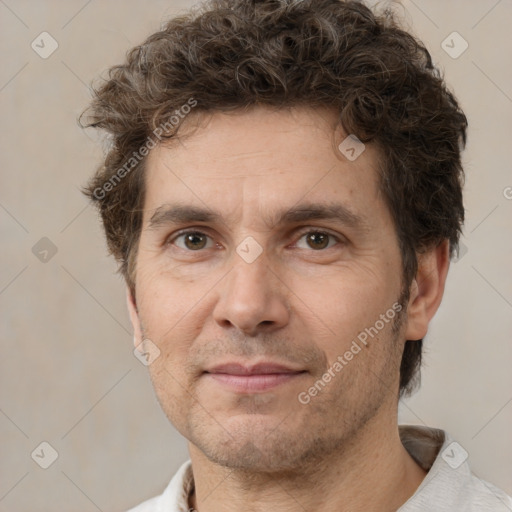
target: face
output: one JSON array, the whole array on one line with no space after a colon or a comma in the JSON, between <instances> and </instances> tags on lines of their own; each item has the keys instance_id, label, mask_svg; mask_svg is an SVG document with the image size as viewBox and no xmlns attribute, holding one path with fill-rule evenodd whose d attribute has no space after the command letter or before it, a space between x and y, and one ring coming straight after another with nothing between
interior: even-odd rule
<instances>
[{"instance_id":1,"label":"face","mask_svg":"<svg viewBox=\"0 0 512 512\"><path fill-rule=\"evenodd\" d=\"M260 107L248 112L211 115L177 145L155 148L148 157L146 171L146 194L136 272L136 309L131 299L129 306L138 344L144 337L159 348L160 354L149 367L157 396L168 418L192 445L210 460L229 467L273 471L289 469L346 446L365 428L377 429L396 413L400 357L405 335L398 323L402 285L400 252L392 218L379 191L377 177L378 151L369 144L355 161L348 160L336 147L348 136L336 127L336 118L331 112L306 109L272 110Z\"/></svg>"}]
</instances>

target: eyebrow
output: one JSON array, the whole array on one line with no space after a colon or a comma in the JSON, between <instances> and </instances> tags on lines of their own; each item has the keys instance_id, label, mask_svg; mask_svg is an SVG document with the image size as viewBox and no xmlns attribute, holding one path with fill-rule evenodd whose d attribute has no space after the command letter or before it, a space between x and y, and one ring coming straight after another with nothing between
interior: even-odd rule
<instances>
[{"instance_id":1,"label":"eyebrow","mask_svg":"<svg viewBox=\"0 0 512 512\"><path fill-rule=\"evenodd\" d=\"M334 220L352 228L367 228L368 225L364 218L358 215L342 204L336 203L306 203L280 211L264 220L268 227L272 227L314 220ZM224 223L223 216L219 213L206 208L189 205L177 204L172 205L166 204L157 208L149 221L147 229L154 230L167 225L194 222L202 222L211 223L220 222Z\"/></svg>"}]
</instances>

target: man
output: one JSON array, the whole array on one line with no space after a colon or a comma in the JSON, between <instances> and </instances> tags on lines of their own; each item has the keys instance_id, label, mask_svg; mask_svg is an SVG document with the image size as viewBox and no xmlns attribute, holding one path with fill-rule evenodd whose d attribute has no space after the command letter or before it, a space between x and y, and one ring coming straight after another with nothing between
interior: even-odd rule
<instances>
[{"instance_id":1,"label":"man","mask_svg":"<svg viewBox=\"0 0 512 512\"><path fill-rule=\"evenodd\" d=\"M108 80L97 89L88 124L108 131L111 143L107 157L84 191L100 208L109 246L127 283L127 300L137 349L146 356L156 393L166 415L189 442L190 461L183 465L162 495L145 502L133 511L290 511L511 511L512 501L505 493L471 474L462 448L441 430L397 426L398 400L412 391L419 378L422 340L442 298L451 253L456 251L463 218L461 151L466 141L467 121L454 96L447 90L423 45L398 27L389 13L377 17L361 3L330 0L218 0L187 16L177 18L130 53L125 63L112 69Z\"/></svg>"}]
</instances>

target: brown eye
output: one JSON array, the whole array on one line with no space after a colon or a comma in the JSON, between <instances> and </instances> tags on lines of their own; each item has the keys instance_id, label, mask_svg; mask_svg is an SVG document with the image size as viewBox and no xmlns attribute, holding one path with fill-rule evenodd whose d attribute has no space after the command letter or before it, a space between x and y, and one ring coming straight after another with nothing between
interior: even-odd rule
<instances>
[{"instance_id":1,"label":"brown eye","mask_svg":"<svg viewBox=\"0 0 512 512\"><path fill-rule=\"evenodd\" d=\"M303 234L300 239L301 240L305 239L306 245L302 244L302 248L299 243L297 244L299 248L313 249L317 251L332 247L338 241L336 237L330 233L318 231L310 231Z\"/></svg>"},{"instance_id":2,"label":"brown eye","mask_svg":"<svg viewBox=\"0 0 512 512\"><path fill-rule=\"evenodd\" d=\"M328 246L329 242L329 235L322 233L311 233L307 235L307 241L310 246L314 249L323 249Z\"/></svg>"},{"instance_id":3,"label":"brown eye","mask_svg":"<svg viewBox=\"0 0 512 512\"><path fill-rule=\"evenodd\" d=\"M182 249L190 251L197 251L206 248L210 237L202 232L193 231L190 231L179 234L172 242Z\"/></svg>"},{"instance_id":4,"label":"brown eye","mask_svg":"<svg viewBox=\"0 0 512 512\"><path fill-rule=\"evenodd\" d=\"M185 235L185 244L188 248L192 250L201 249L206 245L206 238L204 235L196 233L193 233Z\"/></svg>"}]
</instances>

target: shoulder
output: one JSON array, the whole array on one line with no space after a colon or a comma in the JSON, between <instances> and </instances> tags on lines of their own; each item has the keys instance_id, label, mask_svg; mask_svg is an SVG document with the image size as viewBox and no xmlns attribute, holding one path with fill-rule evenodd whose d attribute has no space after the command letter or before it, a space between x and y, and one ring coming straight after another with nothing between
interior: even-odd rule
<instances>
[{"instance_id":1,"label":"shoulder","mask_svg":"<svg viewBox=\"0 0 512 512\"><path fill-rule=\"evenodd\" d=\"M512 508L512 499L505 492L475 475L471 470L468 461L468 453L461 445L456 442L445 432L434 429L407 426L401 428L400 436L404 445L410 454L427 473L425 478L415 493L398 511L403 512L451 512L455 511L474 512L510 512Z\"/></svg>"},{"instance_id":2,"label":"shoulder","mask_svg":"<svg viewBox=\"0 0 512 512\"><path fill-rule=\"evenodd\" d=\"M448 467L441 469L433 467L414 495L398 510L402 512L451 512L455 511L474 512L510 512L512 508L512 499L505 492L471 473L468 467L461 467L456 470Z\"/></svg>"},{"instance_id":3,"label":"shoulder","mask_svg":"<svg viewBox=\"0 0 512 512\"><path fill-rule=\"evenodd\" d=\"M460 502L463 509L469 512L480 512L484 511L495 512L506 512L512 510L512 498L503 491L490 483L483 480L472 474L471 474L466 483L460 489Z\"/></svg>"},{"instance_id":4,"label":"shoulder","mask_svg":"<svg viewBox=\"0 0 512 512\"><path fill-rule=\"evenodd\" d=\"M126 512L180 512L183 510L188 510L188 497L193 481L193 477L191 461L189 460L183 463L171 480L162 494L149 499L141 503L137 506Z\"/></svg>"},{"instance_id":5,"label":"shoulder","mask_svg":"<svg viewBox=\"0 0 512 512\"><path fill-rule=\"evenodd\" d=\"M160 495L147 500L133 508L130 509L126 512L157 512L161 508L160 503L162 500L162 496Z\"/></svg>"}]
</instances>

